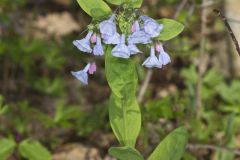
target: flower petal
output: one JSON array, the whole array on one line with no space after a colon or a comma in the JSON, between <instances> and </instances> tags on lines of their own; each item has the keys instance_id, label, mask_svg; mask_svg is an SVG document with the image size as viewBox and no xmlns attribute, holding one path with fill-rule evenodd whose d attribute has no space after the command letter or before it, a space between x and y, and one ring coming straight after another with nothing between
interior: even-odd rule
<instances>
[{"instance_id":1,"label":"flower petal","mask_svg":"<svg viewBox=\"0 0 240 160\"><path fill-rule=\"evenodd\" d=\"M96 56L100 56L104 55L104 52L101 41L101 39L98 35L97 39L97 43L94 47L93 50L93 54Z\"/></svg>"},{"instance_id":2,"label":"flower petal","mask_svg":"<svg viewBox=\"0 0 240 160\"><path fill-rule=\"evenodd\" d=\"M116 25L114 21L115 15L113 14L110 18L110 19L104 21L99 24L100 28L100 31L101 33L109 36L113 36L116 32Z\"/></svg>"}]
</instances>

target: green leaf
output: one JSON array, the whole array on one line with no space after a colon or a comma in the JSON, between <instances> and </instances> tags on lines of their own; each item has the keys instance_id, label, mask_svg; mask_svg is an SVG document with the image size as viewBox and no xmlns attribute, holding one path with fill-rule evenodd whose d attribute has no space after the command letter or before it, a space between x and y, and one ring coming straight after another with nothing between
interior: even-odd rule
<instances>
[{"instance_id":1,"label":"green leaf","mask_svg":"<svg viewBox=\"0 0 240 160\"><path fill-rule=\"evenodd\" d=\"M170 19L164 19L166 18L158 20L159 23L163 25L164 28L163 29L161 32L159 37L157 37L157 40L166 41L171 39L179 35L184 29L184 25L174 20Z\"/></svg>"},{"instance_id":2,"label":"green leaf","mask_svg":"<svg viewBox=\"0 0 240 160\"><path fill-rule=\"evenodd\" d=\"M27 139L20 143L19 147L18 148L19 151L22 157L23 157L30 160L52 160L51 154L50 154L48 150L37 141L32 141L34 140Z\"/></svg>"},{"instance_id":3,"label":"green leaf","mask_svg":"<svg viewBox=\"0 0 240 160\"><path fill-rule=\"evenodd\" d=\"M182 128L178 128L169 134L158 146L148 159L149 160L180 160L184 153L186 148L188 136L186 129Z\"/></svg>"},{"instance_id":4,"label":"green leaf","mask_svg":"<svg viewBox=\"0 0 240 160\"><path fill-rule=\"evenodd\" d=\"M111 8L102 0L77 0L77 1L83 10L89 15L95 19L101 19L106 17L111 14Z\"/></svg>"},{"instance_id":5,"label":"green leaf","mask_svg":"<svg viewBox=\"0 0 240 160\"><path fill-rule=\"evenodd\" d=\"M124 4L129 4L133 6L135 8L140 8L142 4L143 0L105 0L108 2L115 5L120 5L126 3Z\"/></svg>"},{"instance_id":6,"label":"green leaf","mask_svg":"<svg viewBox=\"0 0 240 160\"><path fill-rule=\"evenodd\" d=\"M138 105L136 99L130 97L126 97L122 99L113 94L112 93L110 100L109 110L110 122L112 128L116 136L120 143L120 144L133 147L135 146L136 140L140 130L141 123L141 119L140 110Z\"/></svg>"},{"instance_id":7,"label":"green leaf","mask_svg":"<svg viewBox=\"0 0 240 160\"><path fill-rule=\"evenodd\" d=\"M143 156L135 149L130 147L125 146L127 147L111 147L108 151L110 155L120 160L144 160Z\"/></svg>"},{"instance_id":8,"label":"green leaf","mask_svg":"<svg viewBox=\"0 0 240 160\"><path fill-rule=\"evenodd\" d=\"M135 97L136 92L137 82L138 81L136 69L134 62L130 59L125 59L113 57L111 53L112 48L110 47L106 50L105 65L106 74L109 85L112 90L112 94L110 100L109 109L110 123L114 133L121 144L125 146L129 146L134 147L136 142L136 140L140 131L141 123L141 115L139 107L137 103L136 96Z\"/></svg>"},{"instance_id":9,"label":"green leaf","mask_svg":"<svg viewBox=\"0 0 240 160\"><path fill-rule=\"evenodd\" d=\"M0 142L0 160L6 160L13 152L16 145L15 141L11 139L5 138L3 139L1 139Z\"/></svg>"}]
</instances>

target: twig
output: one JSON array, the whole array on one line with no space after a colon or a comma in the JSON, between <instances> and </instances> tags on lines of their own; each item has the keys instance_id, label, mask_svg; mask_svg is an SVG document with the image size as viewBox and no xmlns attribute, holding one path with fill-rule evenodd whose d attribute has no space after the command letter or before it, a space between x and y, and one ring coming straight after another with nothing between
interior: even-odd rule
<instances>
[{"instance_id":1,"label":"twig","mask_svg":"<svg viewBox=\"0 0 240 160\"><path fill-rule=\"evenodd\" d=\"M235 154L236 155L240 155L240 150L235 149L231 148L228 148L214 145L204 144L189 144L188 143L187 148L191 150L198 149L207 149L216 151L225 152L230 152Z\"/></svg>"},{"instance_id":2,"label":"twig","mask_svg":"<svg viewBox=\"0 0 240 160\"><path fill-rule=\"evenodd\" d=\"M228 32L230 35L232 39L232 40L234 43L239 56L240 56L240 47L235 35L233 32L233 31L227 20L227 18L222 14L220 10L216 9L212 10L221 18L225 25L228 31Z\"/></svg>"},{"instance_id":3,"label":"twig","mask_svg":"<svg viewBox=\"0 0 240 160\"><path fill-rule=\"evenodd\" d=\"M143 100L144 95L147 89L150 82L151 78L153 74L153 70L149 69L147 72L146 76L142 85L139 92L137 99L140 104Z\"/></svg>"},{"instance_id":4,"label":"twig","mask_svg":"<svg viewBox=\"0 0 240 160\"><path fill-rule=\"evenodd\" d=\"M207 27L208 17L208 8L202 8L201 19L201 35L200 50L200 54L197 66L198 68L198 76L196 84L195 97L196 102L195 107L196 107L195 109L198 119L201 115L202 105L202 82L203 76L206 70L207 63L205 60L207 54L205 53L206 51L206 46L205 48L206 40L206 34L208 26ZM207 0L203 0L202 3L203 6L205 4L209 1Z\"/></svg>"},{"instance_id":5,"label":"twig","mask_svg":"<svg viewBox=\"0 0 240 160\"><path fill-rule=\"evenodd\" d=\"M182 0L182 1L178 6L174 15L173 17L175 20L183 9L186 4L187 4L188 0Z\"/></svg>"}]
</instances>

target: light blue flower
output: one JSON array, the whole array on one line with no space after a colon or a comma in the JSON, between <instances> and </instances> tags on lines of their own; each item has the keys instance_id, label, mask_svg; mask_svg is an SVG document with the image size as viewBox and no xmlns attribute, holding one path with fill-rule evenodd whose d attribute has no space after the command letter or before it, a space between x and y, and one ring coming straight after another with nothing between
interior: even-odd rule
<instances>
[{"instance_id":1,"label":"light blue flower","mask_svg":"<svg viewBox=\"0 0 240 160\"><path fill-rule=\"evenodd\" d=\"M91 65L92 64L88 63L83 70L82 70L75 72L72 71L71 74L76 78L82 83L85 85L89 84L88 83L88 73L87 73Z\"/></svg>"},{"instance_id":2,"label":"light blue flower","mask_svg":"<svg viewBox=\"0 0 240 160\"><path fill-rule=\"evenodd\" d=\"M162 31L163 27L163 25L158 23L158 22L151 18L146 16L141 16L141 20L142 19L144 23L144 27L143 27L145 32L151 36L149 37L155 37L159 36L161 31Z\"/></svg>"},{"instance_id":3,"label":"light blue flower","mask_svg":"<svg viewBox=\"0 0 240 160\"><path fill-rule=\"evenodd\" d=\"M121 58L125 58L126 59L130 57L130 52L128 48L125 43L125 36L124 33L121 37L120 43L116 46L113 48L112 53L113 56Z\"/></svg>"},{"instance_id":4,"label":"light blue flower","mask_svg":"<svg viewBox=\"0 0 240 160\"><path fill-rule=\"evenodd\" d=\"M84 39L80 40L74 40L73 43L79 50L84 52L91 53L92 51L90 44L90 39L92 34L91 30Z\"/></svg>"},{"instance_id":5,"label":"light blue flower","mask_svg":"<svg viewBox=\"0 0 240 160\"><path fill-rule=\"evenodd\" d=\"M168 53L165 52L163 46L161 45L158 47L160 48L159 57L159 62L160 60L163 65L167 65L167 64L171 63L171 59Z\"/></svg>"},{"instance_id":6,"label":"light blue flower","mask_svg":"<svg viewBox=\"0 0 240 160\"><path fill-rule=\"evenodd\" d=\"M102 22L101 22L99 26L100 26L100 30L101 34L103 34L109 36L113 36L116 32L116 23L114 21L115 16L114 14L109 18L111 19L106 20Z\"/></svg>"},{"instance_id":7,"label":"light blue flower","mask_svg":"<svg viewBox=\"0 0 240 160\"><path fill-rule=\"evenodd\" d=\"M120 34L116 32L113 36L102 35L102 37L104 41L105 44L119 44L120 42Z\"/></svg>"},{"instance_id":8,"label":"light blue flower","mask_svg":"<svg viewBox=\"0 0 240 160\"><path fill-rule=\"evenodd\" d=\"M150 39L151 37L142 30L134 32L132 35L130 35L128 39L128 43L133 44L147 44L151 43L151 39Z\"/></svg>"},{"instance_id":9,"label":"light blue flower","mask_svg":"<svg viewBox=\"0 0 240 160\"><path fill-rule=\"evenodd\" d=\"M103 47L102 46L101 39L98 35L97 37L97 41L96 44L93 49L93 54L96 56L100 56L104 55Z\"/></svg>"},{"instance_id":10,"label":"light blue flower","mask_svg":"<svg viewBox=\"0 0 240 160\"><path fill-rule=\"evenodd\" d=\"M162 64L158 59L155 54L155 50L154 46L151 46L151 52L150 56L146 59L142 65L148 68L154 68L152 67L162 68Z\"/></svg>"},{"instance_id":11,"label":"light blue flower","mask_svg":"<svg viewBox=\"0 0 240 160\"><path fill-rule=\"evenodd\" d=\"M135 44L128 44L128 48L130 52L130 55L134 55L138 53L142 53L137 47Z\"/></svg>"}]
</instances>

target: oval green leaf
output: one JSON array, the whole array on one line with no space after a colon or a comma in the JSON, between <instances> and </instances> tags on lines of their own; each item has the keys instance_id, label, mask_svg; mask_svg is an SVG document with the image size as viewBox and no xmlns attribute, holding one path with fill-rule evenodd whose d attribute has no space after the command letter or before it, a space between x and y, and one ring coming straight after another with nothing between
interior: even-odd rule
<instances>
[{"instance_id":1,"label":"oval green leaf","mask_svg":"<svg viewBox=\"0 0 240 160\"><path fill-rule=\"evenodd\" d=\"M179 35L184 29L184 25L177 21L170 19L161 19L157 21L164 26L163 30L161 32L159 37L157 37L157 40L166 41L167 41Z\"/></svg>"},{"instance_id":2,"label":"oval green leaf","mask_svg":"<svg viewBox=\"0 0 240 160\"><path fill-rule=\"evenodd\" d=\"M77 0L77 1L82 9L89 15L95 19L102 19L110 15L111 13L111 8L102 0Z\"/></svg>"},{"instance_id":3,"label":"oval green leaf","mask_svg":"<svg viewBox=\"0 0 240 160\"><path fill-rule=\"evenodd\" d=\"M111 147L108 151L110 155L120 160L144 160L143 156L135 149L130 147L125 146L127 147Z\"/></svg>"},{"instance_id":4,"label":"oval green leaf","mask_svg":"<svg viewBox=\"0 0 240 160\"><path fill-rule=\"evenodd\" d=\"M188 136L186 129L182 128L178 128L172 132L161 142L148 159L149 160L180 160L184 153L186 149L187 144Z\"/></svg>"},{"instance_id":5,"label":"oval green leaf","mask_svg":"<svg viewBox=\"0 0 240 160\"><path fill-rule=\"evenodd\" d=\"M5 138L3 139L1 139L0 142L0 159L2 160L6 160L13 152L16 145L15 141L11 139Z\"/></svg>"},{"instance_id":6,"label":"oval green leaf","mask_svg":"<svg viewBox=\"0 0 240 160\"><path fill-rule=\"evenodd\" d=\"M135 94L136 94L136 89L138 80L137 75L136 68L134 62L130 59L117 58L112 56L111 53L112 48L108 47L105 58L105 68L106 72L107 80L112 91L112 95L111 96L109 106L109 111L110 123L114 133L120 143L125 146L129 146L134 147L136 142L136 140L140 131L141 123L141 115L139 106L138 106Z\"/></svg>"},{"instance_id":7,"label":"oval green leaf","mask_svg":"<svg viewBox=\"0 0 240 160\"><path fill-rule=\"evenodd\" d=\"M52 160L52 159L51 155L48 150L37 141L35 141L27 139L20 143L19 148L18 146L19 153L20 151L21 156L29 160Z\"/></svg>"}]
</instances>

